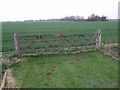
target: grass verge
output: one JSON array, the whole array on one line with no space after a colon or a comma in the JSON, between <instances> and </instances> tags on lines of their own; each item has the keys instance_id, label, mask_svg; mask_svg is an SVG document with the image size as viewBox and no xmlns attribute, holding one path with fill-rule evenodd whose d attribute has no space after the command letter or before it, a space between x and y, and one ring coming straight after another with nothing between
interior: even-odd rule
<instances>
[{"instance_id":1,"label":"grass verge","mask_svg":"<svg viewBox=\"0 0 120 90\"><path fill-rule=\"evenodd\" d=\"M100 52L99 51L95 51L95 52L82 53L78 54L62 55L53 55L34 57L24 57L22 62L20 62L14 66L13 67L13 75L15 78L17 82L16 87L23 88L116 88L118 85L118 62L114 60L110 57L106 56ZM86 58L86 60L82 60L71 62L70 61L75 58Z\"/></svg>"}]
</instances>

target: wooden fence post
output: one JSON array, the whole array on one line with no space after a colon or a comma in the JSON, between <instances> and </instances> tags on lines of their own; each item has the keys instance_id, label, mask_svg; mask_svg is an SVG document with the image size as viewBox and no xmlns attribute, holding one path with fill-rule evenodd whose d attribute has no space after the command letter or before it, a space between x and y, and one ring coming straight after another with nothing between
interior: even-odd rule
<instances>
[{"instance_id":1,"label":"wooden fence post","mask_svg":"<svg viewBox=\"0 0 120 90\"><path fill-rule=\"evenodd\" d=\"M14 41L15 49L17 53L18 56L21 56L19 46L18 39L19 41L18 33L14 33Z\"/></svg>"},{"instance_id":2,"label":"wooden fence post","mask_svg":"<svg viewBox=\"0 0 120 90\"><path fill-rule=\"evenodd\" d=\"M2 82L0 88L0 90L3 90L1 89L5 87L6 78L7 74L7 70L6 70L3 77Z\"/></svg>"},{"instance_id":3,"label":"wooden fence post","mask_svg":"<svg viewBox=\"0 0 120 90\"><path fill-rule=\"evenodd\" d=\"M97 41L96 46L96 47L98 50L101 46L101 30L99 28L97 31L97 35L98 35L96 39L96 43Z\"/></svg>"}]
</instances>

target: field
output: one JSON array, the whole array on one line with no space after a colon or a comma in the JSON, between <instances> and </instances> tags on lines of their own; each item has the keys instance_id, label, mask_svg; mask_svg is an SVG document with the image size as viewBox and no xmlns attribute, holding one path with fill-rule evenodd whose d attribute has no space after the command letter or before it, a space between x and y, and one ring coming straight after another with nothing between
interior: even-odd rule
<instances>
[{"instance_id":1,"label":"field","mask_svg":"<svg viewBox=\"0 0 120 90\"><path fill-rule=\"evenodd\" d=\"M24 58L23 62L17 64L13 69L13 74L15 78L16 78L18 82L17 85L18 87L27 88L50 88L113 88L117 87L117 82L118 78L117 73L118 70L117 61L112 60L110 57L107 57L102 54L99 52L90 52L88 53L77 54L63 55L50 55L46 57L47 56L34 57ZM72 61L74 62L70 61L75 58L80 58L80 61ZM48 72L52 73L49 76L49 74L47 75Z\"/></svg>"},{"instance_id":2,"label":"field","mask_svg":"<svg viewBox=\"0 0 120 90\"><path fill-rule=\"evenodd\" d=\"M94 32L98 29L101 29L102 33L102 42L105 43L111 42L113 43L118 42L118 25L117 23L119 22L112 20L114 21L102 22L103 21L97 22L83 22L85 21L81 22L24 22L20 23L22 22L8 23L3 23L2 28L3 26L3 52L8 51L13 51L14 49L14 47L13 36L15 32L23 35L27 34L25 35L30 35L34 34L32 35L48 34L75 34L90 32Z\"/></svg>"},{"instance_id":3,"label":"field","mask_svg":"<svg viewBox=\"0 0 120 90\"><path fill-rule=\"evenodd\" d=\"M16 87L25 88L77 88L94 88L101 87L108 88L106 87L112 88L117 87L118 83L118 74L117 76L118 70L118 63L110 57L105 55L99 51L93 51L95 52L82 53L78 54L60 55L50 55L46 56L30 57L22 57L21 59L22 61L16 64L12 67L13 71L13 75L16 80ZM15 53L14 46L13 36L15 32L24 35L30 35L51 34L76 34L90 32L94 32L98 29L101 29L102 33L102 43L117 43L118 41L118 25L116 20L109 20L111 21L106 21L88 22L90 21L74 22L70 21L70 22L63 21L59 22L17 22L3 23L3 44L3 48L2 49L3 53L8 53L13 54Z\"/></svg>"}]
</instances>

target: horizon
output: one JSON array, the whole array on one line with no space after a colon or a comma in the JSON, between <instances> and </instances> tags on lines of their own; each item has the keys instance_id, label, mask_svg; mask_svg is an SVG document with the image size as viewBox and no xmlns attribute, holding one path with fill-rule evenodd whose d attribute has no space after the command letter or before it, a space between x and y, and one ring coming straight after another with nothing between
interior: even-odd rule
<instances>
[{"instance_id":1,"label":"horizon","mask_svg":"<svg viewBox=\"0 0 120 90\"><path fill-rule=\"evenodd\" d=\"M41 20L46 21L48 20L49 22L49 18L47 19L38 19L34 20L30 19L26 20L28 19L24 20L17 20L5 21L0 21L1 22L22 22L26 21L31 22L40 21L40 20L43 21ZM110 19L110 18L107 20L118 20L118 18L116 19L117 18ZM54 19L56 18L51 18ZM56 19L58 19L57 17ZM85 18L84 17L84 19L85 19ZM51 19L50 18L50 20L51 20ZM31 20L32 21L30 21L30 20Z\"/></svg>"},{"instance_id":2,"label":"horizon","mask_svg":"<svg viewBox=\"0 0 120 90\"><path fill-rule=\"evenodd\" d=\"M59 19L68 16L83 16L86 20L88 16L92 14L99 15L97 16L101 16L103 15L108 17L108 19L118 19L118 4L119 0L103 0L99 1L95 0L87 1L89 0L81 0L83 1L77 0L57 0L59 1L53 0L24 0L12 0L8 1L6 0L2 0L2 2L0 4L0 10L1 12L0 17L0 21L17 21L32 20L36 20L45 19L43 20L50 19Z\"/></svg>"}]
</instances>

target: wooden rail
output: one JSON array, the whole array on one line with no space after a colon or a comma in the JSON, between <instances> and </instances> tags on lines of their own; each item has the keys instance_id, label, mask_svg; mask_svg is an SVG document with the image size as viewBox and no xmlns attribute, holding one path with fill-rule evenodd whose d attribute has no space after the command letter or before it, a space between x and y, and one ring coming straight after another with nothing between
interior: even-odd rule
<instances>
[{"instance_id":1,"label":"wooden rail","mask_svg":"<svg viewBox=\"0 0 120 90\"><path fill-rule=\"evenodd\" d=\"M61 48L49 48L47 49L35 49L38 51L42 51L45 50L43 51L54 50L59 50ZM31 52L35 50L31 49L29 50L21 50L21 52ZM87 48L85 46L80 47L77 48L78 50L81 49ZM87 47L88 48L96 47L96 45L92 45L90 46ZM71 50L77 50L74 48L72 49L68 49Z\"/></svg>"},{"instance_id":2,"label":"wooden rail","mask_svg":"<svg viewBox=\"0 0 120 90\"><path fill-rule=\"evenodd\" d=\"M35 37L48 36L58 36L63 37L76 36L80 36L92 34L96 34L98 32L90 32L92 33L87 33L79 34L67 35L60 35L56 34L50 35L29 35L19 36L22 37Z\"/></svg>"},{"instance_id":3,"label":"wooden rail","mask_svg":"<svg viewBox=\"0 0 120 90\"><path fill-rule=\"evenodd\" d=\"M28 40L30 41L26 40L19 41L19 43L30 43L43 42L49 42L49 41L53 42L57 41L55 42L59 42L59 40L53 39L51 40ZM93 39L97 39L95 38L82 38L80 39L68 40L67 41L73 42L73 41L86 40Z\"/></svg>"},{"instance_id":4,"label":"wooden rail","mask_svg":"<svg viewBox=\"0 0 120 90\"><path fill-rule=\"evenodd\" d=\"M21 56L32 56L45 55L49 55L60 54L60 52L55 52L51 53L40 53L28 54L21 54ZM69 53L75 54L85 52L96 51L98 49L91 49L89 50L80 51L72 52L62 53L65 54L71 54Z\"/></svg>"},{"instance_id":5,"label":"wooden rail","mask_svg":"<svg viewBox=\"0 0 120 90\"><path fill-rule=\"evenodd\" d=\"M32 47L36 48L39 47L47 47L49 45L33 45ZM88 43L82 43L78 44L73 44L77 46L86 45ZM30 46L28 45L26 46L18 46L21 48L26 48ZM59 45L51 45L48 47L59 47ZM94 41L92 42L89 43L91 44L96 44L98 42ZM71 45L64 45L65 47L69 47Z\"/></svg>"},{"instance_id":6,"label":"wooden rail","mask_svg":"<svg viewBox=\"0 0 120 90\"><path fill-rule=\"evenodd\" d=\"M14 43L16 52L18 56L29 56L33 55L34 56L38 55L55 54L61 54L59 53L63 54L76 53L92 51L98 50L101 45L101 30L97 30L96 32L86 33L81 34L65 35L60 35L56 34L50 35L21 35L17 33L14 34ZM90 35L92 36L89 36ZM50 38L51 37L53 38Z\"/></svg>"}]
</instances>

